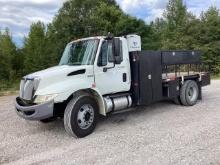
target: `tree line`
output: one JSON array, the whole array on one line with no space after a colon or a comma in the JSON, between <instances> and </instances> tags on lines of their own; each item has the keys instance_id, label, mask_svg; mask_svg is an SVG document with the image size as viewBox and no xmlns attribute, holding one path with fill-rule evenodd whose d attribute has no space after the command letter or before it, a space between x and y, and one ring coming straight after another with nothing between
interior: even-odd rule
<instances>
[{"instance_id":1,"label":"tree line","mask_svg":"<svg viewBox=\"0 0 220 165\"><path fill-rule=\"evenodd\" d=\"M16 80L20 79L23 75L57 65L64 49L66 44L72 40L84 37L101 35L105 35L109 32L113 33L116 36L136 33L142 37L142 48L148 50L181 50L186 49L203 51L203 62L211 66L211 72L214 74L220 74L220 14L219 9L213 6L206 11L202 12L199 18L192 13L187 11L187 7L184 5L183 0L169 0L166 8L163 14L162 18L158 18L149 24L147 24L142 20L124 13L122 10L114 0L67 0L59 10L52 22L47 25L39 21L31 25L29 33L24 39L23 47L19 48L13 43L11 34L9 29L7 27L4 31L0 32L0 88L4 85L10 84Z\"/></svg>"}]
</instances>

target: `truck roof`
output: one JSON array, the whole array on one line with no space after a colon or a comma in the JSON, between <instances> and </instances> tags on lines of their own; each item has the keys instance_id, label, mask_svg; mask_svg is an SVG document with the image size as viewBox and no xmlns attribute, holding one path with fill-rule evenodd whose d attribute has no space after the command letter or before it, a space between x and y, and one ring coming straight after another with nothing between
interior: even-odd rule
<instances>
[{"instance_id":1,"label":"truck roof","mask_svg":"<svg viewBox=\"0 0 220 165\"><path fill-rule=\"evenodd\" d=\"M106 37L107 36L94 36L94 37L80 38L81 39L72 40L70 43L81 41L85 40L96 39L102 39Z\"/></svg>"}]
</instances>

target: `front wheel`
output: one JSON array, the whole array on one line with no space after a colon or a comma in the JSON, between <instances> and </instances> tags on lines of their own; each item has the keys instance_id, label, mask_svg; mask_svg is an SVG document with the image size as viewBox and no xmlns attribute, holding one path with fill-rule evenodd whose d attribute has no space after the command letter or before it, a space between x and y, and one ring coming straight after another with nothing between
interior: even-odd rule
<instances>
[{"instance_id":1,"label":"front wheel","mask_svg":"<svg viewBox=\"0 0 220 165\"><path fill-rule=\"evenodd\" d=\"M96 126L98 114L98 106L96 102L93 98L88 95L84 94L74 97L70 102L69 102L65 110L64 117L64 125L65 129L69 135L81 138L86 136L92 133L94 130Z\"/></svg>"}]
</instances>

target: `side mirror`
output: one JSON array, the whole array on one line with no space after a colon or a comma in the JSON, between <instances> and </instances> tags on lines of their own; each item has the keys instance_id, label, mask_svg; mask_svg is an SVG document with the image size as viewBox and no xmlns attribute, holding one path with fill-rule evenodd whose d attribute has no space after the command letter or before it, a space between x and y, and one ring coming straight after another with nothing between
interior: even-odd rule
<instances>
[{"instance_id":1,"label":"side mirror","mask_svg":"<svg viewBox=\"0 0 220 165\"><path fill-rule=\"evenodd\" d=\"M122 61L120 53L121 53L120 49L121 51L121 42L119 38L114 38L113 41L113 52L115 60L115 62L114 60L115 64L121 64Z\"/></svg>"}]
</instances>

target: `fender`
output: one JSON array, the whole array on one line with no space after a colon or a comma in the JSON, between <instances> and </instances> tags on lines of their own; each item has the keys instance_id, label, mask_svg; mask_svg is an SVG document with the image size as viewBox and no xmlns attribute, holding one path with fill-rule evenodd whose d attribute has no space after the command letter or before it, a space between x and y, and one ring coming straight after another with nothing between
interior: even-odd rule
<instances>
[{"instance_id":1,"label":"fender","mask_svg":"<svg viewBox=\"0 0 220 165\"><path fill-rule=\"evenodd\" d=\"M99 113L102 115L106 116L106 112L105 103L103 97L97 88L91 88L93 89L88 89L91 91L95 97L98 103L99 107Z\"/></svg>"},{"instance_id":2,"label":"fender","mask_svg":"<svg viewBox=\"0 0 220 165\"><path fill-rule=\"evenodd\" d=\"M87 93L92 96L94 97L98 104L99 108L99 114L104 115L102 116L106 116L106 112L105 103L103 98L101 94L97 88L86 88L88 89L84 89L76 91L74 93L69 96L69 98L74 97L75 94L78 93L83 93L81 92Z\"/></svg>"}]
</instances>

